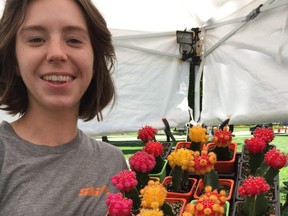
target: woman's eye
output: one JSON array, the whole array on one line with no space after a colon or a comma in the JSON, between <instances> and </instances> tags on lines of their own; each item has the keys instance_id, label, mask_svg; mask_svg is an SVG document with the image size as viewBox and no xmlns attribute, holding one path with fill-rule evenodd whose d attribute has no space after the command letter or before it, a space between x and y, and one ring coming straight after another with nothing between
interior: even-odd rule
<instances>
[{"instance_id":1,"label":"woman's eye","mask_svg":"<svg viewBox=\"0 0 288 216\"><path fill-rule=\"evenodd\" d=\"M68 39L67 42L71 44L78 44L82 43L82 41L78 39L74 38L70 38L72 39Z\"/></svg>"},{"instance_id":2,"label":"woman's eye","mask_svg":"<svg viewBox=\"0 0 288 216\"><path fill-rule=\"evenodd\" d=\"M28 41L31 43L41 43L45 42L45 40L41 38L33 38Z\"/></svg>"}]
</instances>

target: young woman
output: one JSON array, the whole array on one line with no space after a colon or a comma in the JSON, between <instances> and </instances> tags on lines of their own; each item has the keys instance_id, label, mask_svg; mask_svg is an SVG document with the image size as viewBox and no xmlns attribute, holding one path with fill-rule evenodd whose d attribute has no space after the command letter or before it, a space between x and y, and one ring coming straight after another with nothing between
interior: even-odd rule
<instances>
[{"instance_id":1,"label":"young woman","mask_svg":"<svg viewBox=\"0 0 288 216\"><path fill-rule=\"evenodd\" d=\"M113 100L115 95L113 82L110 74L114 65L115 57L114 49L111 42L111 35L107 28L105 21L99 12L89 0L7 0L0 24L0 108L13 115L19 115L19 119L10 123L3 121L0 125L0 215L11 216L101 216L106 214L106 198L108 193L114 193L118 191L111 185L111 176L116 174L121 170L127 168L126 162L120 150L106 143L97 141L84 134L77 126L78 118L87 121L97 117L98 121L102 120L101 111Z\"/></svg>"}]
</instances>

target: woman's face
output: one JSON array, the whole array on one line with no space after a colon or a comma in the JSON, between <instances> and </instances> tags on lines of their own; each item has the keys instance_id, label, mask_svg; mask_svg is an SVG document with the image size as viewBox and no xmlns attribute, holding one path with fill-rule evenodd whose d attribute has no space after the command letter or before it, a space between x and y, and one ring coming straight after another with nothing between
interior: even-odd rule
<instances>
[{"instance_id":1,"label":"woman's face","mask_svg":"<svg viewBox=\"0 0 288 216\"><path fill-rule=\"evenodd\" d=\"M34 0L29 3L24 21L17 33L16 40L16 54L19 70L19 74L22 78L27 88L29 101L29 105L28 110L37 108L49 110L71 110L78 113L79 106L81 97L82 97L89 85L93 75L93 62L94 58L93 51L86 23L81 11L75 1L69 0Z\"/></svg>"}]
</instances>

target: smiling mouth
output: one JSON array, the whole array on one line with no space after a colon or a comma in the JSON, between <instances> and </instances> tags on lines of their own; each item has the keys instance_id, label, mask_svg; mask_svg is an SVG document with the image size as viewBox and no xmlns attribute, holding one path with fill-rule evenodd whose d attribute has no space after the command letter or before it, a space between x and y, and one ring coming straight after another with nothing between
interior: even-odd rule
<instances>
[{"instance_id":1,"label":"smiling mouth","mask_svg":"<svg viewBox=\"0 0 288 216\"><path fill-rule=\"evenodd\" d=\"M70 76L64 75L47 75L40 78L48 82L55 84L61 84L69 82L73 80L74 78Z\"/></svg>"}]
</instances>

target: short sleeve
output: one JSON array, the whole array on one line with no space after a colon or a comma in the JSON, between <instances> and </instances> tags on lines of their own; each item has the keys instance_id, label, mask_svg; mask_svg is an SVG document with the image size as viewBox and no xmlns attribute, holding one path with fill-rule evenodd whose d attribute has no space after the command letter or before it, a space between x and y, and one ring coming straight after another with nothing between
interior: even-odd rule
<instances>
[{"instance_id":1,"label":"short sleeve","mask_svg":"<svg viewBox=\"0 0 288 216\"><path fill-rule=\"evenodd\" d=\"M0 137L0 172L1 174L4 159L5 151L4 145L2 140L1 139Z\"/></svg>"}]
</instances>

